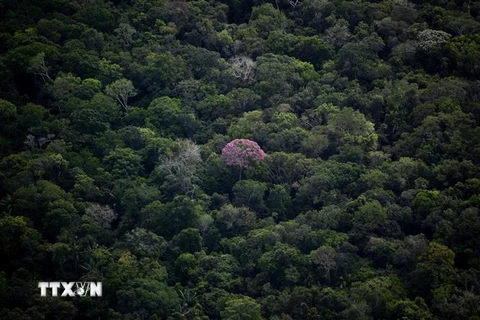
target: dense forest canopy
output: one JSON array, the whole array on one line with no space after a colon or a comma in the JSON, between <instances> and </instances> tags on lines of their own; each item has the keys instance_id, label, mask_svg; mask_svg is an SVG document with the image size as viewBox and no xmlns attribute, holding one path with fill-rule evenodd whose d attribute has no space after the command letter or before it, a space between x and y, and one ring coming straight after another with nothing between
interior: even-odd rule
<instances>
[{"instance_id":1,"label":"dense forest canopy","mask_svg":"<svg viewBox=\"0 0 480 320\"><path fill-rule=\"evenodd\" d=\"M480 1L464 0L209 0L0 0L0 279L0 319L267 319L272 320L309 319L480 319ZM39 281L80 281L103 282L103 297L40 297Z\"/></svg>"}]
</instances>

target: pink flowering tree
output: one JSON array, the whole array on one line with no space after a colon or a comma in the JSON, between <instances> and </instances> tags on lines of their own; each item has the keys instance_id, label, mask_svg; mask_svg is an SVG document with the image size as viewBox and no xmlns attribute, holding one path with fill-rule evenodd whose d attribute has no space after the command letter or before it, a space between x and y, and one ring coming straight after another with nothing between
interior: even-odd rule
<instances>
[{"instance_id":1,"label":"pink flowering tree","mask_svg":"<svg viewBox=\"0 0 480 320\"><path fill-rule=\"evenodd\" d=\"M249 167L253 163L262 161L266 156L265 152L261 149L257 142L247 139L235 139L227 144L222 150L222 158L228 166L236 166L240 168L240 180L241 178L242 170Z\"/></svg>"}]
</instances>

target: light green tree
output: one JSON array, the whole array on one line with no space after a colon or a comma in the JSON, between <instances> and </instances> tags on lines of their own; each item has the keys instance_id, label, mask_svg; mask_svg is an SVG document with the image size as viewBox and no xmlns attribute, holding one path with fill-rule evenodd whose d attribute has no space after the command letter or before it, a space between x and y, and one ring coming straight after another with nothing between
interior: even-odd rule
<instances>
[{"instance_id":1,"label":"light green tree","mask_svg":"<svg viewBox=\"0 0 480 320\"><path fill-rule=\"evenodd\" d=\"M249 297L244 296L228 300L225 304L225 308L221 311L221 315L222 319L229 320L259 320L263 319L260 312L260 305L253 299Z\"/></svg>"},{"instance_id":2,"label":"light green tree","mask_svg":"<svg viewBox=\"0 0 480 320\"><path fill-rule=\"evenodd\" d=\"M105 93L109 96L115 99L121 106L126 113L128 113L128 98L132 97L136 95L136 91L131 81L127 79L122 78L106 86Z\"/></svg>"}]
</instances>

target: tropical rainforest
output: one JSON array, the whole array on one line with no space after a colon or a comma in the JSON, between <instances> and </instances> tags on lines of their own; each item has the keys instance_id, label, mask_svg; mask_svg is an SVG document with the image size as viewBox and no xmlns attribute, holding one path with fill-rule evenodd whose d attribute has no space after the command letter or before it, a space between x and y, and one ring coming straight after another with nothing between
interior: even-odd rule
<instances>
[{"instance_id":1,"label":"tropical rainforest","mask_svg":"<svg viewBox=\"0 0 480 320\"><path fill-rule=\"evenodd\" d=\"M35 319L223 319L228 320L399 319L403 320L480 319L480 22L480 1L462 0L0 0L0 318L12 320ZM102 282L102 297L40 296L40 281Z\"/></svg>"}]
</instances>

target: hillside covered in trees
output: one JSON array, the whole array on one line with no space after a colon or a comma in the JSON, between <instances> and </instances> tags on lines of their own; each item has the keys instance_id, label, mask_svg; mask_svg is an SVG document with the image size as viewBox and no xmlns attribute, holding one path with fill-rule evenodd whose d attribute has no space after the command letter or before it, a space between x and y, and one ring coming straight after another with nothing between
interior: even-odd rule
<instances>
[{"instance_id":1,"label":"hillside covered in trees","mask_svg":"<svg viewBox=\"0 0 480 320\"><path fill-rule=\"evenodd\" d=\"M0 0L0 318L12 320L35 319L221 319L230 320L399 319L403 320L480 319L480 1L464 0L116 0ZM82 281L103 282L103 297L40 297L39 281Z\"/></svg>"}]
</instances>

